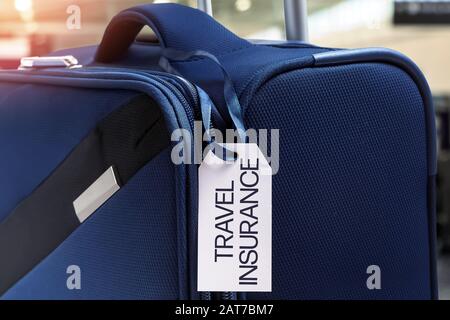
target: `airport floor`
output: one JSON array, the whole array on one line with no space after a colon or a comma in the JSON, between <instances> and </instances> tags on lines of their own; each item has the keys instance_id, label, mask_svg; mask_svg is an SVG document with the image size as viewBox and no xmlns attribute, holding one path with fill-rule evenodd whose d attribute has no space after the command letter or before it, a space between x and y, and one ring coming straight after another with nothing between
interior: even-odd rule
<instances>
[{"instance_id":1,"label":"airport floor","mask_svg":"<svg viewBox=\"0 0 450 320\"><path fill-rule=\"evenodd\" d=\"M450 255L448 254L449 255L439 257L438 266L439 288L439 295L441 300L450 300Z\"/></svg>"}]
</instances>

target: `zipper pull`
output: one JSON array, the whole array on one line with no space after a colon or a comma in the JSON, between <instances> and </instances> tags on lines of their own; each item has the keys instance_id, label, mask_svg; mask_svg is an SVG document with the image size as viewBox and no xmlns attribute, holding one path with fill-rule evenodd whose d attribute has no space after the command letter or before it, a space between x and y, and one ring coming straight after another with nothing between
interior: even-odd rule
<instances>
[{"instance_id":1,"label":"zipper pull","mask_svg":"<svg viewBox=\"0 0 450 320\"><path fill-rule=\"evenodd\" d=\"M79 68L82 66L78 64L78 60L73 56L70 55L66 56L44 57L25 57L21 59L21 63L18 69L21 70L37 69L48 68Z\"/></svg>"}]
</instances>

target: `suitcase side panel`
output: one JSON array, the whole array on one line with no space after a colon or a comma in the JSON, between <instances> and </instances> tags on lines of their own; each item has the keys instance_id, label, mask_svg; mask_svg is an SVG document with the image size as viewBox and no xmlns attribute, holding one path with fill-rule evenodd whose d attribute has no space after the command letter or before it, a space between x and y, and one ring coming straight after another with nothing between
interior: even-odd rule
<instances>
[{"instance_id":1,"label":"suitcase side panel","mask_svg":"<svg viewBox=\"0 0 450 320\"><path fill-rule=\"evenodd\" d=\"M273 208L273 292L269 294L248 294L248 298L303 299L429 299L433 296L432 255L430 243L428 196L428 142L424 101L416 84L407 73L391 65L375 63L364 63L298 70L278 75L260 89L246 110L247 126L251 128L280 128L280 171L274 178ZM369 290L366 285L367 267L377 264L381 268L382 290Z\"/></svg>"},{"instance_id":2,"label":"suitcase side panel","mask_svg":"<svg viewBox=\"0 0 450 320\"><path fill-rule=\"evenodd\" d=\"M0 101L0 144L2 148L2 155L0 159L0 192L1 196L0 207L0 221L4 219L14 207L39 185L100 120L117 108L140 93L126 90L91 90L71 88L57 88L50 86L27 84L10 84L0 83L0 93L2 97Z\"/></svg>"},{"instance_id":3,"label":"suitcase side panel","mask_svg":"<svg viewBox=\"0 0 450 320\"><path fill-rule=\"evenodd\" d=\"M175 194L175 169L170 160L170 149L166 149L139 171L125 186L63 242L60 246L5 294L2 299L179 299L179 293L177 228ZM69 290L66 285L68 275L65 270L71 265L78 265L81 270L81 290Z\"/></svg>"},{"instance_id":4,"label":"suitcase side panel","mask_svg":"<svg viewBox=\"0 0 450 320\"><path fill-rule=\"evenodd\" d=\"M185 166L173 166L170 157L170 150L166 149L159 157L164 157L155 163L151 161L135 176L74 232L61 246L70 241L71 237L90 223L109 203L113 203L112 212L118 206L117 219L109 221L109 215L87 233L92 237L84 236L75 243L76 248L65 255L65 249L54 251L12 288L14 299L26 299L36 297L58 298L60 293L68 299L82 298L91 299L103 299L111 296L112 286L119 285L120 289L113 298L120 299L155 298L161 297L172 298L188 297L188 273L186 269L186 232L185 227L187 211L184 194L187 190ZM191 123L187 108L169 88L156 81L150 82L148 78L136 77L131 80L123 81L128 78L109 79L96 79L100 76L97 72L94 79L83 79L78 77L60 77L41 75L27 78L20 74L12 74L2 73L2 82L11 82L11 88L22 87L16 84L29 82L47 85L56 93L64 92L64 88L71 89L80 87L80 95L92 90L97 99L101 99L100 95L103 89L113 92L120 92L125 88L136 94L146 93L158 102L169 130L181 127L190 131ZM68 260L76 259L79 254L83 256L80 260L86 262L85 266L94 276L88 278L90 291L66 296L57 290L68 290L65 282L68 276L63 269L64 275L52 271L52 267L59 271L57 260L51 260L58 251ZM95 265L100 264L96 257L110 255L104 262L111 260L117 265L110 267L102 264L104 273L101 281L97 281ZM116 282L107 270L124 266L123 277ZM128 187L148 167L153 168L139 181L139 186ZM107 233L104 243L108 241L115 244L98 245L101 252L97 252L97 241L102 241L99 236L103 231ZM40 269L47 259L51 261L36 280L32 275ZM53 285L45 283L54 276L46 272L52 272L56 274ZM95 105L86 102L87 106L95 115ZM104 290L97 290L97 283L104 281ZM160 282L171 282L163 289L159 288ZM143 290L139 291L142 283L138 284L139 277L144 279ZM153 196L157 199L147 203ZM154 232L148 239L146 234ZM22 281L28 281L26 285L21 285ZM74 146L80 141L72 141ZM172 261L176 261L175 270ZM129 235L135 231L136 235ZM113 258L117 252L117 259ZM155 233L152 228L158 229ZM119 269L114 272L119 273Z\"/></svg>"}]
</instances>

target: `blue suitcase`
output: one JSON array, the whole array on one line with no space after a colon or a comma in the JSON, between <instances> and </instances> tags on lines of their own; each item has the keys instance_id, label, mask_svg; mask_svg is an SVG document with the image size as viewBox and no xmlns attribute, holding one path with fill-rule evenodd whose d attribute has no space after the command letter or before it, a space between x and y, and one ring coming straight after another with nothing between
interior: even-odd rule
<instances>
[{"instance_id":1,"label":"blue suitcase","mask_svg":"<svg viewBox=\"0 0 450 320\"><path fill-rule=\"evenodd\" d=\"M413 62L399 53L385 49L340 50L320 47L301 42L255 43L237 37L202 11L175 4L142 5L123 11L112 20L100 45L57 52L46 58L23 60L23 70L0 72L0 260L0 290L3 299L396 299L436 299L435 207L436 146L434 114L430 90L423 75ZM172 164L170 133L180 127L192 132L194 119L200 119L199 87L207 92L217 108L211 111L217 129L231 128L233 124L228 111L223 71L229 76L239 100L246 128L280 129L280 160L278 173L273 176L273 292L211 293L197 291L197 166ZM83 220L75 214L73 201L100 179L110 182L109 196L88 211L89 219ZM370 267L376 265L381 273L381 287L372 291L367 285ZM159 43L134 41L143 26L152 27ZM81 273L81 288L69 288L70 273L77 268ZM172 70L183 77L166 72L159 64L161 57ZM192 58L176 59L173 54L184 53Z\"/></svg>"}]
</instances>

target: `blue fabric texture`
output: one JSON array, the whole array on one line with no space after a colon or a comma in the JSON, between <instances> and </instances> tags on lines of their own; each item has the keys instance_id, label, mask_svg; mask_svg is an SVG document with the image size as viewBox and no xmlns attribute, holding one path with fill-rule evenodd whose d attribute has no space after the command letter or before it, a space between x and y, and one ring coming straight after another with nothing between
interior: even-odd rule
<instances>
[{"instance_id":1,"label":"blue fabric texture","mask_svg":"<svg viewBox=\"0 0 450 320\"><path fill-rule=\"evenodd\" d=\"M2 149L0 161L0 221L4 219L24 197L28 195L43 181L81 140L95 127L97 123L112 111L139 93L133 91L119 90L115 91L67 88L57 88L49 86L28 84L24 85L0 83L0 145Z\"/></svg>"},{"instance_id":2,"label":"blue fabric texture","mask_svg":"<svg viewBox=\"0 0 450 320\"><path fill-rule=\"evenodd\" d=\"M149 163L114 196L83 224L49 256L1 298L6 299L175 299L179 298L178 273L177 232L174 167L170 160L170 150L166 150ZM67 277L66 268L71 265L78 265L81 270L81 290L68 290L66 284Z\"/></svg>"},{"instance_id":3,"label":"blue fabric texture","mask_svg":"<svg viewBox=\"0 0 450 320\"><path fill-rule=\"evenodd\" d=\"M280 128L280 171L273 179L273 293L248 294L248 298L309 299L425 299L431 298L430 283L430 261L427 207L427 172L426 135L423 102L415 84L403 71L391 66L379 64L362 64L296 71L281 75L263 87L245 111L247 122L251 128ZM368 290L366 286L366 268L371 265L379 265L382 273L382 290Z\"/></svg>"}]
</instances>

